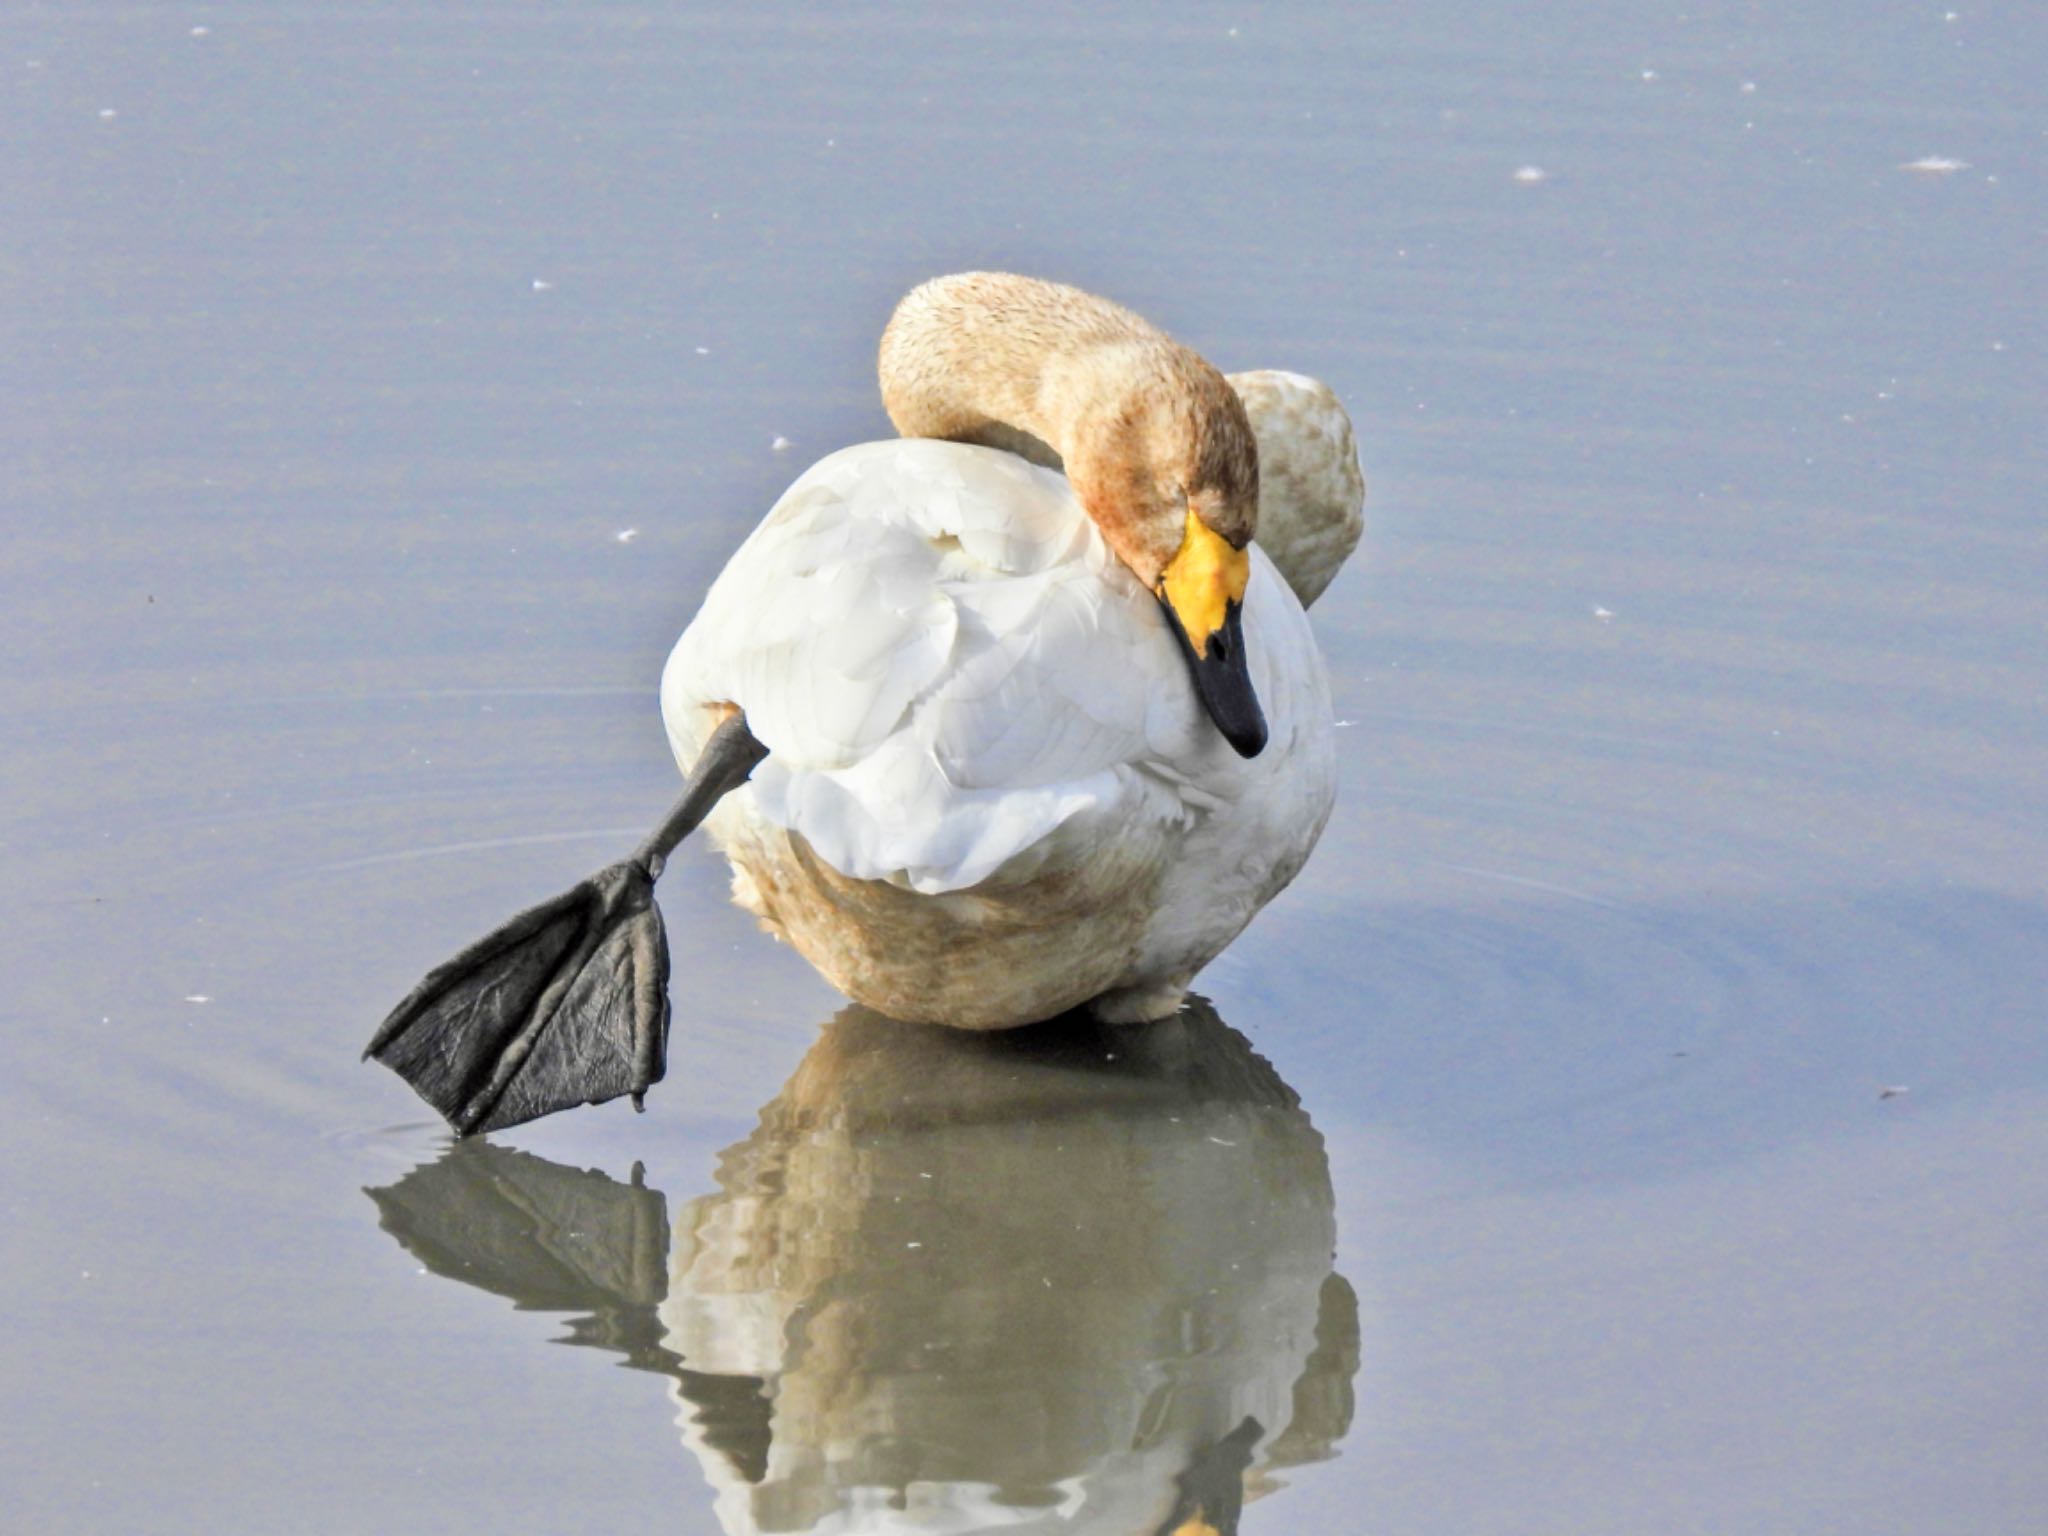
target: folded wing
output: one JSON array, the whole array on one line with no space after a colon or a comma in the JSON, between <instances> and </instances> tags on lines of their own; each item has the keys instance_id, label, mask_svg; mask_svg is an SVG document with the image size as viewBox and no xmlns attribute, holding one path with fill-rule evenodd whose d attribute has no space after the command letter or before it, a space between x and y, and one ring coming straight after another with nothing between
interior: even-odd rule
<instances>
[{"instance_id":1,"label":"folded wing","mask_svg":"<svg viewBox=\"0 0 2048 1536\"><path fill-rule=\"evenodd\" d=\"M737 702L770 755L744 790L764 818L797 832L842 873L938 892L970 887L1077 816L1185 816L1178 764L1209 757L1206 724L1156 602L1113 557L1059 475L997 450L920 439L851 447L820 462L792 486L726 568L672 655L663 682L664 714L680 739L705 703Z\"/></svg>"}]
</instances>

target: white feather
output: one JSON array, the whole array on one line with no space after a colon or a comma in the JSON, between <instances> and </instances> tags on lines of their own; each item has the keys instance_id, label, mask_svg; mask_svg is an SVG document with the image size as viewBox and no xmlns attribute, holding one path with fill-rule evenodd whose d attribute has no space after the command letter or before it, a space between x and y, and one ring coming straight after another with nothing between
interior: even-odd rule
<instances>
[{"instance_id":1,"label":"white feather","mask_svg":"<svg viewBox=\"0 0 2048 1536\"><path fill-rule=\"evenodd\" d=\"M1229 749L1198 704L1186 663L1156 601L1113 556L1059 474L993 449L921 439L865 444L828 456L794 483L721 574L664 672L662 705L679 761L692 761L712 718L704 707L736 702L770 755L720 814L754 833L794 833L839 874L941 896L1099 856L1104 848L1138 851L1154 905L1126 982L1186 980L1299 868L1327 816L1335 781L1330 712L1322 665L1300 604L1256 546L1244 611L1246 649L1271 736L1265 753L1248 761Z\"/></svg>"}]
</instances>

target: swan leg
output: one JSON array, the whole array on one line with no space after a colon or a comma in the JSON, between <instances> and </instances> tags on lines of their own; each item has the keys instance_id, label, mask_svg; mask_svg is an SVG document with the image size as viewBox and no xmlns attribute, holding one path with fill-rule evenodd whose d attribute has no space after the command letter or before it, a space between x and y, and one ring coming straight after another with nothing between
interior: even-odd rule
<instances>
[{"instance_id":1,"label":"swan leg","mask_svg":"<svg viewBox=\"0 0 2048 1536\"><path fill-rule=\"evenodd\" d=\"M667 855L725 793L743 782L765 752L736 711L708 741L675 808L636 854L513 918L430 973L382 1024L363 1053L394 1070L462 1136L510 1127L562 1109L630 1094L639 1108L645 1091L664 1076L669 1017L669 950L652 886Z\"/></svg>"},{"instance_id":2,"label":"swan leg","mask_svg":"<svg viewBox=\"0 0 2048 1536\"><path fill-rule=\"evenodd\" d=\"M1172 1016L1181 1009L1194 976L1190 975L1113 989L1100 995L1088 1004L1089 1010L1102 1022L1113 1024L1142 1023Z\"/></svg>"}]
</instances>

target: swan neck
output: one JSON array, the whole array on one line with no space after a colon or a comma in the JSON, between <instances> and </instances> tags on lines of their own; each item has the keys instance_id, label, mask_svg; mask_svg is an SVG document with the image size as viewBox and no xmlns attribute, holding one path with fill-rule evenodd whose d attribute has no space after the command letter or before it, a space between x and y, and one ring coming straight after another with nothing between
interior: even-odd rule
<instances>
[{"instance_id":1,"label":"swan neck","mask_svg":"<svg viewBox=\"0 0 2048 1536\"><path fill-rule=\"evenodd\" d=\"M972 273L931 280L900 303L882 339L878 366L885 404L898 432L1009 448L1063 468L1077 498L1125 566L1151 590L1182 545L1190 512L1239 551L1254 534L1258 501L1257 447L1242 404L1221 375L1202 358L1128 310L1075 288L1006 274Z\"/></svg>"},{"instance_id":2,"label":"swan neck","mask_svg":"<svg viewBox=\"0 0 2048 1536\"><path fill-rule=\"evenodd\" d=\"M1076 288L1007 274L971 273L933 280L912 291L899 305L882 338L878 368L885 407L899 433L1019 448L1018 434L1028 435L1062 463L1083 457L1090 430L1132 415L1131 406L1176 373L1208 366L1134 313Z\"/></svg>"}]
</instances>

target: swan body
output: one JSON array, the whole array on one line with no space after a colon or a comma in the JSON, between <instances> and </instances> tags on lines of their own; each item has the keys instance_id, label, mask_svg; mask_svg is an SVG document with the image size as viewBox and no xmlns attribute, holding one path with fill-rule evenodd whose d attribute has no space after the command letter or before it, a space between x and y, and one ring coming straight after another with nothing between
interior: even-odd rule
<instances>
[{"instance_id":1,"label":"swan body","mask_svg":"<svg viewBox=\"0 0 2048 1536\"><path fill-rule=\"evenodd\" d=\"M663 1077L669 1018L669 948L653 889L671 851L701 824L732 862L735 897L854 1000L898 1019L983 1030L1032 1023L1085 1003L1112 1023L1160 1018L1177 1010L1193 978L1302 867L1331 809L1336 767L1327 683L1305 612L1359 539L1364 488L1347 416L1324 385L1285 372L1225 376L1134 314L1076 289L1003 274L971 273L922 284L897 307L879 349L883 401L903 438L834 453L798 478L728 564L672 653L661 684L664 721L687 781L673 808L632 854L503 923L427 974L375 1031L364 1053L401 1076L464 1137L645 1090Z\"/></svg>"},{"instance_id":2,"label":"swan body","mask_svg":"<svg viewBox=\"0 0 2048 1536\"><path fill-rule=\"evenodd\" d=\"M734 869L734 897L853 999L897 1018L982 1029L1024 1024L1090 1001L1105 1019L1153 1018L1175 1010L1189 982L1302 867L1334 798L1335 759L1327 681L1298 591L1313 599L1357 540L1362 489L1348 421L1323 385L1285 373L1223 377L1116 306L1056 285L977 273L928 285L906 300L883 345L884 394L900 427L932 434L845 448L803 473L731 559L671 654L661 686L663 718L678 760L688 766L736 706L769 755L704 823ZM1241 669L1263 718L1252 754L1190 678L1208 646ZM1196 601L1167 607L1176 574L1237 560L1217 579L1211 624ZM1022 334L988 320L1006 300L1028 315ZM1253 519L1287 569L1250 543ZM1274 491L1260 504L1260 462Z\"/></svg>"}]
</instances>

